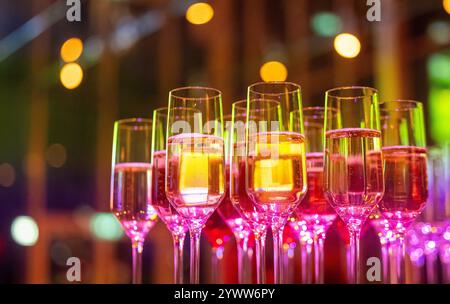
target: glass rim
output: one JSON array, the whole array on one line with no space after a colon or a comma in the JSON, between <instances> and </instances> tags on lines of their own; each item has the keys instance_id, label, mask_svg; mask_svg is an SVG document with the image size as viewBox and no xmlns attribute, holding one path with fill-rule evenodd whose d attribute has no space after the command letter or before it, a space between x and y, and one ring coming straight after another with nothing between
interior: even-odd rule
<instances>
[{"instance_id":1,"label":"glass rim","mask_svg":"<svg viewBox=\"0 0 450 304\"><path fill-rule=\"evenodd\" d=\"M201 86L184 86L186 87L181 87L173 89L169 91L169 98L173 98L187 100L204 100L220 98L222 96L222 92L219 90L214 88ZM187 90L198 91L210 92L214 93L210 96L206 97L194 97L182 96L177 94L178 92L189 91Z\"/></svg>"},{"instance_id":2,"label":"glass rim","mask_svg":"<svg viewBox=\"0 0 450 304\"><path fill-rule=\"evenodd\" d=\"M351 100L355 99L368 97L373 96L378 94L378 90L372 87L364 86L340 86L342 87L338 87L330 89L326 91L326 96L338 99L351 99ZM372 94L368 95L355 94L355 96L341 96L334 94L335 92L342 91L349 91L352 90L367 90Z\"/></svg>"},{"instance_id":3,"label":"glass rim","mask_svg":"<svg viewBox=\"0 0 450 304\"><path fill-rule=\"evenodd\" d=\"M270 109L280 107L280 102L276 100L272 99L264 98L254 98L250 100L246 100L246 106L245 108L247 109L248 102L249 103L261 102L262 101L270 105ZM252 109L250 108L249 111L255 113L263 112L269 110L267 109L262 108Z\"/></svg>"},{"instance_id":4,"label":"glass rim","mask_svg":"<svg viewBox=\"0 0 450 304\"><path fill-rule=\"evenodd\" d=\"M247 99L241 99L239 100L238 100L232 103L232 108L245 109L247 108ZM245 106L240 106L241 104L245 104Z\"/></svg>"},{"instance_id":5,"label":"glass rim","mask_svg":"<svg viewBox=\"0 0 450 304\"><path fill-rule=\"evenodd\" d=\"M301 92L301 87L300 85L293 82L283 81L270 81L266 82L262 81L261 82L257 82L252 84L248 86L248 91L255 94L266 95L272 96L276 96L284 94L292 94L296 92ZM269 84L276 85L288 85L292 88L285 92L272 93L264 92L260 92L255 90L255 87L263 85L271 85Z\"/></svg>"},{"instance_id":6,"label":"glass rim","mask_svg":"<svg viewBox=\"0 0 450 304\"><path fill-rule=\"evenodd\" d=\"M395 100L388 100L382 101L379 103L380 107L380 111L385 112L392 110L397 112L410 110L413 109L422 109L423 107L423 102L415 100L409 99L399 99ZM390 109L386 109L385 106L389 104L400 105L401 105L401 107L397 107Z\"/></svg>"},{"instance_id":7,"label":"glass rim","mask_svg":"<svg viewBox=\"0 0 450 304\"><path fill-rule=\"evenodd\" d=\"M154 113L158 113L159 115L163 115L164 111L166 111L165 115L167 116L167 112L169 111L169 107L160 107L153 110Z\"/></svg>"},{"instance_id":8,"label":"glass rim","mask_svg":"<svg viewBox=\"0 0 450 304\"><path fill-rule=\"evenodd\" d=\"M151 118L133 117L132 118L128 118L120 119L115 121L115 124L122 126L127 125L125 124L142 123L148 123L150 126L153 120Z\"/></svg>"},{"instance_id":9,"label":"glass rim","mask_svg":"<svg viewBox=\"0 0 450 304\"><path fill-rule=\"evenodd\" d=\"M156 108L156 109L152 111L157 114L155 115L163 116L167 117L169 112L171 111L184 109L185 110L199 111L199 110L192 107L175 106L175 107L168 108L170 107L164 107Z\"/></svg>"}]
</instances>

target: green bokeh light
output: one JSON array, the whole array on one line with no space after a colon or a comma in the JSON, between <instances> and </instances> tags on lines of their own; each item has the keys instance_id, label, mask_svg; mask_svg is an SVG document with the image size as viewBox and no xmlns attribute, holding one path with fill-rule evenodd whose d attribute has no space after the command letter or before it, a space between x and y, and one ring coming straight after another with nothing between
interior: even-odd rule
<instances>
[{"instance_id":1,"label":"green bokeh light","mask_svg":"<svg viewBox=\"0 0 450 304\"><path fill-rule=\"evenodd\" d=\"M441 88L433 87L430 91L429 101L430 101L429 109L430 113L430 126L431 136L436 142L441 143L449 142L450 140L450 87L446 88Z\"/></svg>"},{"instance_id":2,"label":"green bokeh light","mask_svg":"<svg viewBox=\"0 0 450 304\"><path fill-rule=\"evenodd\" d=\"M427 65L428 73L430 80L433 85L441 85L450 86L450 51L445 53L439 53L432 55L429 59Z\"/></svg>"},{"instance_id":3,"label":"green bokeh light","mask_svg":"<svg viewBox=\"0 0 450 304\"><path fill-rule=\"evenodd\" d=\"M339 33L342 29L342 23L340 17L333 13L329 12L319 12L312 17L311 21L311 25L313 30L317 35L326 37L330 37L334 36Z\"/></svg>"},{"instance_id":4,"label":"green bokeh light","mask_svg":"<svg viewBox=\"0 0 450 304\"><path fill-rule=\"evenodd\" d=\"M110 241L114 241L118 240L123 237L123 232L122 228L120 224L114 216L113 214L109 213L97 213L92 216L90 224L91 230L94 235L99 238Z\"/></svg>"}]
</instances>

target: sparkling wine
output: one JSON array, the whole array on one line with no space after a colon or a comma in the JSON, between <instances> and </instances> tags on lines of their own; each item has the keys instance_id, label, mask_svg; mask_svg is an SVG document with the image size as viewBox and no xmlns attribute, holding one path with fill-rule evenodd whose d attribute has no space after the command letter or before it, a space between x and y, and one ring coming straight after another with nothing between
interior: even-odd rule
<instances>
[{"instance_id":1,"label":"sparkling wine","mask_svg":"<svg viewBox=\"0 0 450 304\"><path fill-rule=\"evenodd\" d=\"M377 130L367 129L339 129L326 132L326 144L325 155L326 167L324 171L324 187L330 202L338 213L347 224L360 226L369 215L374 207L382 197L383 191L383 176L381 150L381 132Z\"/></svg>"},{"instance_id":2,"label":"sparkling wine","mask_svg":"<svg viewBox=\"0 0 450 304\"><path fill-rule=\"evenodd\" d=\"M313 153L307 153L306 157L308 190L305 197L296 210L298 216L306 221L307 225L312 226L328 226L322 228L326 229L336 217L336 213L325 197L323 186L323 153L317 152Z\"/></svg>"},{"instance_id":3,"label":"sparkling wine","mask_svg":"<svg viewBox=\"0 0 450 304\"><path fill-rule=\"evenodd\" d=\"M177 211L186 219L205 219L212 214L224 195L225 189L224 181L225 177L223 151L223 139L219 137L200 134L180 134L168 138L168 149L169 157L167 161L167 176L166 193L169 200L177 207Z\"/></svg>"},{"instance_id":4,"label":"sparkling wine","mask_svg":"<svg viewBox=\"0 0 450 304\"><path fill-rule=\"evenodd\" d=\"M382 149L384 161L385 175L385 193L379 207L387 219L396 219L399 223L408 224L414 220L420 213L425 206L428 195L427 166L427 152L425 148L409 146L394 146L390 147L385 147Z\"/></svg>"},{"instance_id":5,"label":"sparkling wine","mask_svg":"<svg viewBox=\"0 0 450 304\"><path fill-rule=\"evenodd\" d=\"M126 234L132 239L138 241L143 241L148 233L155 224L157 220L157 213L151 205L151 180L152 168L150 163L120 163L115 165L114 170L112 204L114 213L124 228Z\"/></svg>"},{"instance_id":6,"label":"sparkling wine","mask_svg":"<svg viewBox=\"0 0 450 304\"><path fill-rule=\"evenodd\" d=\"M230 168L231 172L231 176L230 181L231 185L230 189L230 201L235 207L239 209L245 220L251 227L252 231L259 230L264 232L266 223L266 218L262 210L258 210L248 195L246 185L246 176L245 172L246 168L246 164L245 157L235 157L235 161ZM245 143L238 143L234 145L245 146Z\"/></svg>"},{"instance_id":7,"label":"sparkling wine","mask_svg":"<svg viewBox=\"0 0 450 304\"><path fill-rule=\"evenodd\" d=\"M165 188L165 171L166 151L155 151L153 155L152 182L152 205L155 209L159 216L165 223L169 230L174 234L184 234L187 230L184 220L182 218L170 203L166 197Z\"/></svg>"},{"instance_id":8,"label":"sparkling wine","mask_svg":"<svg viewBox=\"0 0 450 304\"><path fill-rule=\"evenodd\" d=\"M250 196L265 209L271 213L280 214L290 213L306 192L306 171L305 164L302 158L305 154L305 143L304 136L298 133L290 132L263 132L253 135L249 140L254 142L253 150L250 151L248 159L248 191Z\"/></svg>"}]
</instances>

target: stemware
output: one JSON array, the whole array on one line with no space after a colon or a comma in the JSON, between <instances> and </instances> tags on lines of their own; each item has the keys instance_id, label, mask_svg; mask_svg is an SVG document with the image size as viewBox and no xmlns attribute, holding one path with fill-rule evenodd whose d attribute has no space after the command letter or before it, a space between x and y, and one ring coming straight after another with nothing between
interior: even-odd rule
<instances>
[{"instance_id":1,"label":"stemware","mask_svg":"<svg viewBox=\"0 0 450 304\"><path fill-rule=\"evenodd\" d=\"M255 246L256 268L256 280L258 284L264 284L266 279L265 268L265 242L267 230L267 219L263 211L258 208L249 197L246 190L246 145L245 140L246 134L246 130L249 125L253 127L254 123L253 119L258 115L259 109L249 112L250 121L247 121L247 100L233 102L232 109L232 122L228 131L229 137L229 180L230 201L250 228L254 236Z\"/></svg>"},{"instance_id":2,"label":"stemware","mask_svg":"<svg viewBox=\"0 0 450 304\"><path fill-rule=\"evenodd\" d=\"M325 101L326 106L325 117L325 132L324 141L325 151L324 174L324 189L329 202L347 226L350 236L350 257L349 278L351 283L360 283L360 271L359 248L361 227L381 198L384 190L381 148L381 137L378 98L377 90L366 87L343 87L333 89L327 91ZM333 108L338 111L336 120L329 112L328 108Z\"/></svg>"},{"instance_id":3,"label":"stemware","mask_svg":"<svg viewBox=\"0 0 450 304\"><path fill-rule=\"evenodd\" d=\"M394 229L396 236L397 258L397 283L405 283L405 233L415 219L425 207L428 195L427 166L427 152L425 138L425 131L422 102L408 100L385 101L380 104L382 127L383 160L385 173L385 192L380 204L380 209L383 215L388 221L390 226Z\"/></svg>"},{"instance_id":4,"label":"stemware","mask_svg":"<svg viewBox=\"0 0 450 304\"><path fill-rule=\"evenodd\" d=\"M215 89L202 87L186 87L172 90L169 95L169 105L167 133L166 180L165 189L168 200L185 220L189 228L191 241L190 252L190 283L195 284L199 283L200 275L200 239L202 228L224 197L225 188L224 145L222 123L222 101L221 92ZM176 110L180 107L189 108L189 110Z\"/></svg>"},{"instance_id":5,"label":"stemware","mask_svg":"<svg viewBox=\"0 0 450 304\"><path fill-rule=\"evenodd\" d=\"M230 151L231 147L230 142L231 142L230 138L234 132L231 131L232 123L232 115L224 116L225 129L224 129L226 169L226 194L224 199L217 210L218 214L222 217L223 221L226 223L233 233L236 241L238 262L238 281L240 284L251 283L252 274L251 261L249 257L249 242L252 231L251 228L247 222L233 205L231 201L229 189L230 175ZM247 105L244 102L244 107Z\"/></svg>"},{"instance_id":6,"label":"stemware","mask_svg":"<svg viewBox=\"0 0 450 304\"><path fill-rule=\"evenodd\" d=\"M152 187L151 180L152 171L151 160L152 121L150 119L138 118L131 118L115 121L114 128L112 158L111 191L111 210L120 222L125 231L126 235L131 239L132 245L132 259L133 261L132 282L139 285L142 281L142 255L145 238L157 221L157 213L151 205L151 191Z\"/></svg>"},{"instance_id":7,"label":"stemware","mask_svg":"<svg viewBox=\"0 0 450 304\"><path fill-rule=\"evenodd\" d=\"M303 202L297 207L296 212L299 219L304 220L308 231L312 231L313 235L314 257L314 272L315 282L320 284L324 283L324 271L323 267L324 259L324 245L326 233L328 229L335 219L336 215L335 211L327 201L323 189L323 144L325 109L324 107L308 107L303 109L304 129L306 140L306 158L308 190ZM332 120L337 118L337 110L332 108L328 108L328 119ZM300 115L295 116L300 118ZM311 253L311 250L306 251Z\"/></svg>"},{"instance_id":8,"label":"stemware","mask_svg":"<svg viewBox=\"0 0 450 304\"><path fill-rule=\"evenodd\" d=\"M153 116L152 156L152 205L172 235L173 243L174 265L174 283L181 284L184 282L183 273L183 248L187 227L185 220L179 214L169 202L166 196L165 189L166 155L166 143L168 107L154 109ZM188 111L188 109L179 108L180 111Z\"/></svg>"},{"instance_id":9,"label":"stemware","mask_svg":"<svg viewBox=\"0 0 450 304\"><path fill-rule=\"evenodd\" d=\"M203 229L203 234L208 242L211 248L211 261L210 282L215 283L213 284L223 283L222 263L226 243L230 240L232 236L231 234L232 232L229 227L218 213L219 207L208 219ZM222 201L221 205L224 203Z\"/></svg>"},{"instance_id":10,"label":"stemware","mask_svg":"<svg viewBox=\"0 0 450 304\"><path fill-rule=\"evenodd\" d=\"M306 179L305 140L303 129L300 87L296 84L284 82L268 82L251 85L248 89L247 109L249 114L253 109L262 109L255 119L259 128L247 128L247 157L246 178L247 190L251 198L267 215L272 230L274 253L274 283L283 283L282 249L283 241L283 230L289 217L305 195L307 188Z\"/></svg>"}]
</instances>

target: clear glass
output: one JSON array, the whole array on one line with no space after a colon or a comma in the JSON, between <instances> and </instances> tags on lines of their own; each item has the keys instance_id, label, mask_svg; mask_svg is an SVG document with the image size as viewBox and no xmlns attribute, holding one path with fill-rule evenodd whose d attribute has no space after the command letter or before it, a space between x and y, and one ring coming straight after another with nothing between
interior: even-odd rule
<instances>
[{"instance_id":1,"label":"clear glass","mask_svg":"<svg viewBox=\"0 0 450 304\"><path fill-rule=\"evenodd\" d=\"M325 115L325 131L324 142L325 152L324 175L324 190L329 202L345 223L350 235L350 258L351 262L348 268L350 283L361 283L359 252L360 235L362 226L382 197L384 190L384 181L382 165L381 142L378 95L376 90L368 87L342 87L327 91L325 99L326 108ZM329 108L338 110L337 118L329 114Z\"/></svg>"},{"instance_id":2,"label":"clear glass","mask_svg":"<svg viewBox=\"0 0 450 304\"><path fill-rule=\"evenodd\" d=\"M405 256L406 252L405 241L405 233L415 219L423 210L427 201L428 193L427 168L427 152L425 138L425 129L422 103L408 100L398 100L394 101L387 101L380 104L380 109L383 135L382 139L383 165L385 172L385 192L379 206L384 217L388 220L389 224L393 228L396 235L397 251L397 283L405 283Z\"/></svg>"},{"instance_id":3,"label":"clear glass","mask_svg":"<svg viewBox=\"0 0 450 304\"><path fill-rule=\"evenodd\" d=\"M188 228L186 222L169 202L166 196L165 189L166 155L166 144L168 109L169 108L165 107L154 110L153 115L152 157L152 205L168 229L172 236L173 242L173 248L174 274L173 283L180 284L184 283L183 266L183 249L186 233ZM180 108L179 111L189 110Z\"/></svg>"},{"instance_id":4,"label":"clear glass","mask_svg":"<svg viewBox=\"0 0 450 304\"><path fill-rule=\"evenodd\" d=\"M138 284L142 283L142 254L145 238L156 222L158 217L155 210L151 205L151 192L152 186L151 181L152 171L150 150L152 134L152 122L150 119L138 118L122 119L115 122L114 127L112 157L111 192L111 209L123 227L127 236L131 239L132 245L133 273L132 280L133 284Z\"/></svg>"},{"instance_id":5,"label":"clear glass","mask_svg":"<svg viewBox=\"0 0 450 304\"><path fill-rule=\"evenodd\" d=\"M254 125L254 119L258 112L250 113L250 117L253 121L247 122L247 101L245 100L233 103L232 108L232 122L228 130L229 138L229 173L230 200L232 204L250 228L253 233L255 241L256 271L257 271L256 278L258 284L263 284L266 282L265 265L265 242L267 230L267 218L265 214L249 197L246 190L246 180L245 176L246 160L246 150L245 138L247 125Z\"/></svg>"},{"instance_id":6,"label":"clear glass","mask_svg":"<svg viewBox=\"0 0 450 304\"><path fill-rule=\"evenodd\" d=\"M297 207L296 212L298 219L305 221L306 231L311 231L313 235L312 237L314 250L314 279L315 283L324 284L324 271L323 267L324 259L324 244L327 230L336 218L336 214L332 206L328 203L323 190L323 164L324 156L323 141L324 129L325 107L308 107L303 109L304 131L306 139L306 158L308 191L304 200ZM305 260L312 251L309 238L307 238L304 245L305 251ZM329 107L329 119L337 119L337 110ZM294 117L300 117L298 114Z\"/></svg>"},{"instance_id":7,"label":"clear glass","mask_svg":"<svg viewBox=\"0 0 450 304\"><path fill-rule=\"evenodd\" d=\"M247 160L246 177L247 191L252 200L267 214L272 230L274 249L274 284L283 283L283 262L282 258L283 230L289 217L306 194L307 187L306 180L306 166L305 139L303 129L300 87L296 84L284 82L267 82L251 85L248 89L247 109L249 113L259 109L258 116L254 118L258 128L247 128Z\"/></svg>"},{"instance_id":8,"label":"clear glass","mask_svg":"<svg viewBox=\"0 0 450 304\"><path fill-rule=\"evenodd\" d=\"M168 200L177 211L185 220L189 228L191 241L190 268L190 284L198 284L200 280L200 238L203 226L225 196L225 169L222 109L222 94L219 90L202 87L186 87L172 90L169 94L169 106L167 130L166 177L165 189Z\"/></svg>"}]
</instances>

